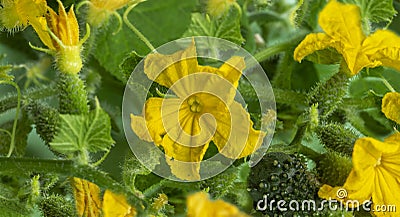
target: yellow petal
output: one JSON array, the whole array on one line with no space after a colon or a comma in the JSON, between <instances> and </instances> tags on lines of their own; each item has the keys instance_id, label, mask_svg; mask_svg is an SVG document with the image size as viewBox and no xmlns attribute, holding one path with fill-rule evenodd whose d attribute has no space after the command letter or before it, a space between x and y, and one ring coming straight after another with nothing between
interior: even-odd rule
<instances>
[{"instance_id":1,"label":"yellow petal","mask_svg":"<svg viewBox=\"0 0 400 217\"><path fill-rule=\"evenodd\" d=\"M374 187L375 180L373 177L375 176L375 172L373 167L369 167L364 171L358 173L353 169L350 173L343 187L347 192L348 196L346 199L349 200L357 200L361 204L365 201L370 200Z\"/></svg>"},{"instance_id":2,"label":"yellow petal","mask_svg":"<svg viewBox=\"0 0 400 217\"><path fill-rule=\"evenodd\" d=\"M144 64L144 70L148 78L166 87L170 87L177 81L187 75L193 73L197 72L197 68L198 64L195 44L193 40L190 46L183 51L179 51L173 54L169 55L165 55L157 53L149 54L146 58Z\"/></svg>"},{"instance_id":3,"label":"yellow petal","mask_svg":"<svg viewBox=\"0 0 400 217\"><path fill-rule=\"evenodd\" d=\"M222 200L218 200L214 201L210 200L208 196L205 192L200 192L190 195L187 199L187 217L248 217L245 213L240 212L240 211L237 207Z\"/></svg>"},{"instance_id":4,"label":"yellow petal","mask_svg":"<svg viewBox=\"0 0 400 217\"><path fill-rule=\"evenodd\" d=\"M386 147L385 143L382 142L372 138L367 137L369 138L363 138L359 139L355 142L352 159L353 165L354 170L359 171L363 171L374 166L382 156L382 150L377 149L380 147Z\"/></svg>"},{"instance_id":5,"label":"yellow petal","mask_svg":"<svg viewBox=\"0 0 400 217\"><path fill-rule=\"evenodd\" d=\"M172 140L170 138L168 135L165 135L163 139L162 145L164 149L166 157L167 162L170 166L172 174L173 174L180 179L184 180L193 181L200 180L200 162L203 158L206 151L209 145L208 143L204 145L195 147L190 147L179 144Z\"/></svg>"},{"instance_id":6,"label":"yellow petal","mask_svg":"<svg viewBox=\"0 0 400 217\"><path fill-rule=\"evenodd\" d=\"M235 159L244 157L249 155L255 152L259 148L262 143L265 133L260 131L252 129L253 123L250 119L250 116L242 106L241 103L233 102L231 106L229 107L230 111L219 110L211 111L210 112L215 118L217 122L217 130L214 136L213 140L218 149L220 153L229 158Z\"/></svg>"},{"instance_id":7,"label":"yellow petal","mask_svg":"<svg viewBox=\"0 0 400 217\"><path fill-rule=\"evenodd\" d=\"M10 31L17 30L24 28L33 21L40 17L44 16L46 12L46 7L47 5L45 0L9 0L5 1L1 1L0 16L0 26L4 27Z\"/></svg>"},{"instance_id":8,"label":"yellow petal","mask_svg":"<svg viewBox=\"0 0 400 217\"><path fill-rule=\"evenodd\" d=\"M397 46L400 42L400 37L393 32L388 30L378 30L367 38L365 40L363 44L363 53L365 53L372 62L375 62L375 65L381 65L391 67L397 70L400 70L400 54L399 56L400 48Z\"/></svg>"},{"instance_id":9,"label":"yellow petal","mask_svg":"<svg viewBox=\"0 0 400 217\"><path fill-rule=\"evenodd\" d=\"M139 118L135 118L135 122L131 122L131 127L140 138L144 140L149 141L149 136L145 133L148 132L153 140L158 146L162 142L162 138L166 132L164 127L163 120L161 114L161 110L162 104L164 99L152 97L147 100L145 104L144 111L144 117L146 121L146 125L141 122ZM144 126L148 126L145 130Z\"/></svg>"},{"instance_id":10,"label":"yellow petal","mask_svg":"<svg viewBox=\"0 0 400 217\"><path fill-rule=\"evenodd\" d=\"M47 25L48 25L50 30L59 38L60 38L59 33L59 18L57 14L52 8L48 7L48 14L46 15ZM57 44L56 46L58 46Z\"/></svg>"},{"instance_id":11,"label":"yellow petal","mask_svg":"<svg viewBox=\"0 0 400 217\"><path fill-rule=\"evenodd\" d=\"M375 67L379 65L376 61L371 61L361 50L365 36L362 31L361 24L360 11L357 5L339 3L335 0L331 0L319 14L319 24L326 34L322 33L310 34L302 41L296 49L294 55L295 60L300 61L301 59L317 50L321 50L329 47L333 47L340 53L341 53L350 71L351 75L356 75L363 67Z\"/></svg>"},{"instance_id":12,"label":"yellow petal","mask_svg":"<svg viewBox=\"0 0 400 217\"><path fill-rule=\"evenodd\" d=\"M375 215L380 216L399 216L400 212L398 208L400 205L400 194L397 192L400 192L400 180L399 180L392 176L392 174L383 168L377 169L375 180L376 178L375 187L372 196L373 204L373 208L377 208L381 207L382 208L389 205L395 205L397 209L395 210L398 212L374 212Z\"/></svg>"},{"instance_id":13,"label":"yellow petal","mask_svg":"<svg viewBox=\"0 0 400 217\"><path fill-rule=\"evenodd\" d=\"M100 188L95 184L85 180L74 177L72 180L72 184L78 215L80 217L84 216L87 217L96 217L100 216L100 209L101 205L100 196Z\"/></svg>"},{"instance_id":14,"label":"yellow petal","mask_svg":"<svg viewBox=\"0 0 400 217\"><path fill-rule=\"evenodd\" d=\"M338 2L335 0L330 0L328 4L322 10L319 15L318 23L327 35L329 35L332 39L336 41L340 41L346 48L352 48L356 49L360 47L365 37L364 33L362 32L361 23L360 10L358 6L353 4L345 4ZM349 64L350 68L353 65Z\"/></svg>"},{"instance_id":15,"label":"yellow petal","mask_svg":"<svg viewBox=\"0 0 400 217\"><path fill-rule=\"evenodd\" d=\"M79 27L77 19L74 12L74 5L72 5L68 13L67 21L68 29L68 33L69 41L71 46L78 45L79 43Z\"/></svg>"},{"instance_id":16,"label":"yellow petal","mask_svg":"<svg viewBox=\"0 0 400 217\"><path fill-rule=\"evenodd\" d=\"M231 5L236 1L234 0L208 0L207 5L207 11L210 15L215 16L217 17L221 15L226 11L228 10Z\"/></svg>"},{"instance_id":17,"label":"yellow petal","mask_svg":"<svg viewBox=\"0 0 400 217\"><path fill-rule=\"evenodd\" d=\"M136 210L128 204L128 203L125 196L121 194L115 194L112 192L108 190L106 190L103 199L103 205L102 209L104 217L133 217L137 215Z\"/></svg>"},{"instance_id":18,"label":"yellow petal","mask_svg":"<svg viewBox=\"0 0 400 217\"><path fill-rule=\"evenodd\" d=\"M296 48L294 52L294 58L295 60L300 62L303 58L312 53L316 51L325 49L329 47L333 47L333 44L336 42L326 34L324 33L311 33L313 34L308 34L303 40Z\"/></svg>"},{"instance_id":19,"label":"yellow petal","mask_svg":"<svg viewBox=\"0 0 400 217\"><path fill-rule=\"evenodd\" d=\"M362 32L361 23L360 10L358 6L351 4L346 4L340 3L335 0L331 0L319 14L319 24L324 31L335 43L333 47L343 56L352 75L357 74L362 68L370 65L369 60L364 55L360 54L361 45L365 37L364 33Z\"/></svg>"},{"instance_id":20,"label":"yellow petal","mask_svg":"<svg viewBox=\"0 0 400 217\"><path fill-rule=\"evenodd\" d=\"M145 119L144 118L140 116L136 116L132 114L130 115L131 119L131 128L139 138L143 140L148 142L152 142L153 140L150 135L147 128Z\"/></svg>"},{"instance_id":21,"label":"yellow petal","mask_svg":"<svg viewBox=\"0 0 400 217\"><path fill-rule=\"evenodd\" d=\"M53 50L55 50L55 48L53 44L53 42L48 32L48 28L46 19L45 17L41 17L37 19L31 21L31 24L35 31L36 32L43 43L45 45L50 49Z\"/></svg>"},{"instance_id":22,"label":"yellow petal","mask_svg":"<svg viewBox=\"0 0 400 217\"><path fill-rule=\"evenodd\" d=\"M233 56L228 60L221 66L220 66L218 70L218 74L232 83L235 88L237 88L242 72L245 68L245 62L243 57L235 56Z\"/></svg>"},{"instance_id":23,"label":"yellow petal","mask_svg":"<svg viewBox=\"0 0 400 217\"><path fill-rule=\"evenodd\" d=\"M382 100L382 111L388 119L392 120L400 124L400 93L395 92L386 93Z\"/></svg>"}]
</instances>

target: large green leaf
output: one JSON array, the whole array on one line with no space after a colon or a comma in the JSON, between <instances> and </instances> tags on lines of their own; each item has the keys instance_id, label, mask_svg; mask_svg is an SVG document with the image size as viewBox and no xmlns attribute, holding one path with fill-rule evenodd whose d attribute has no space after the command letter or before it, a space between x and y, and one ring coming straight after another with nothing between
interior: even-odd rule
<instances>
[{"instance_id":1,"label":"large green leaf","mask_svg":"<svg viewBox=\"0 0 400 217\"><path fill-rule=\"evenodd\" d=\"M190 24L190 19L191 13L197 4L197 0L187 0L183 1L179 0L147 0L134 8L128 17L131 23L151 42L155 48L165 43L178 38L185 32ZM118 25L117 21L112 19L107 29L99 34L96 43L96 51L93 53L103 67L120 80L124 81L124 75L120 72L119 65L131 51L136 51L139 55L144 56L150 51L142 41L124 24L122 29L117 34L112 35Z\"/></svg>"},{"instance_id":2,"label":"large green leaf","mask_svg":"<svg viewBox=\"0 0 400 217\"><path fill-rule=\"evenodd\" d=\"M185 36L209 36L216 37L228 40L237 44L241 44L244 40L241 34L240 29L240 24L241 16L240 12L236 7L232 7L227 14L219 18L212 18L207 15L202 14L198 13L194 13L192 16L192 24L188 30L185 34Z\"/></svg>"},{"instance_id":3,"label":"large green leaf","mask_svg":"<svg viewBox=\"0 0 400 217\"><path fill-rule=\"evenodd\" d=\"M97 102L97 108L88 114L74 115L60 115L58 131L53 141L49 144L53 150L63 154L69 155L75 152L90 151L88 152L105 151L109 150L114 142L111 136L111 126L110 119L107 113L101 109Z\"/></svg>"},{"instance_id":4,"label":"large green leaf","mask_svg":"<svg viewBox=\"0 0 400 217\"><path fill-rule=\"evenodd\" d=\"M363 18L373 22L389 22L392 20L393 16L397 14L397 13L393 6L393 0L344 0L344 2L358 5L360 7L361 11L361 15Z\"/></svg>"}]
</instances>

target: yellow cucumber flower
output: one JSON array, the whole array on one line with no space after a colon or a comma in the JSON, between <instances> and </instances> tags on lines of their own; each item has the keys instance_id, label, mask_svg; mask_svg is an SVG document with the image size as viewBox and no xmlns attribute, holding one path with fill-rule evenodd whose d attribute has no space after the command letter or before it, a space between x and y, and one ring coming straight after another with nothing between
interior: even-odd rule
<instances>
[{"instance_id":1,"label":"yellow cucumber flower","mask_svg":"<svg viewBox=\"0 0 400 217\"><path fill-rule=\"evenodd\" d=\"M170 89L177 97L160 98L152 97L145 102L142 116L131 115L131 127L140 139L155 143L155 145L163 147L167 161L171 168L171 172L178 178L186 180L199 180L200 163L212 140L222 155L231 159L238 159L252 154L261 144L265 133L252 129L253 123L242 105L234 100L239 80L245 67L245 63L242 57L234 56L218 68L198 65L194 40L188 48L170 55L164 55L156 53L148 55L144 63L144 71L148 78Z\"/></svg>"},{"instance_id":2,"label":"yellow cucumber flower","mask_svg":"<svg viewBox=\"0 0 400 217\"><path fill-rule=\"evenodd\" d=\"M39 48L31 46L36 49L54 55L56 58L56 62L58 67L61 72L71 74L75 74L79 73L82 67L82 63L81 54L82 44L86 41L90 34L90 29L88 25L86 26L87 31L82 40L79 40L79 26L72 6L67 14L66 11L61 1L58 0L59 6L59 10L58 14L49 7L48 8L49 13L45 16L30 22L44 45L48 46L48 49Z\"/></svg>"},{"instance_id":3,"label":"yellow cucumber flower","mask_svg":"<svg viewBox=\"0 0 400 217\"><path fill-rule=\"evenodd\" d=\"M75 201L76 203L77 213L79 217L96 217L100 216L107 217L133 217L137 215L135 208L129 205L127 201L125 196L121 194L116 194L108 190L105 191L102 202L100 199L100 188L95 184L86 180L74 177L72 179L72 184Z\"/></svg>"},{"instance_id":4,"label":"yellow cucumber flower","mask_svg":"<svg viewBox=\"0 0 400 217\"><path fill-rule=\"evenodd\" d=\"M318 193L321 198L328 199L336 199L350 207L354 207L362 204L366 201L372 199L373 204L372 209L373 213L377 216L400 216L400 154L400 133L396 133L387 138L382 142L372 138L362 138L357 140L355 144L352 158L353 168L346 181L343 187L333 187L326 185L322 186ZM395 207L395 210L389 210L389 207Z\"/></svg>"},{"instance_id":5,"label":"yellow cucumber flower","mask_svg":"<svg viewBox=\"0 0 400 217\"><path fill-rule=\"evenodd\" d=\"M77 213L79 217L86 216L100 216L101 203L100 196L100 188L95 184L86 180L74 177L73 176L72 181L73 192L74 196L76 205Z\"/></svg>"},{"instance_id":6,"label":"yellow cucumber flower","mask_svg":"<svg viewBox=\"0 0 400 217\"><path fill-rule=\"evenodd\" d=\"M318 22L325 33L312 33L306 36L304 40L298 45L294 52L294 59L299 62L305 57L313 52L331 47L337 50L343 57L352 76L356 74L365 67L373 68L379 66L388 66L400 70L400 58L397 54L400 50L397 45L400 43L400 38L394 33L388 30L379 30L368 36L363 33L361 25L360 9L356 5L339 3L335 0L331 0L321 12L320 11Z\"/></svg>"},{"instance_id":7,"label":"yellow cucumber flower","mask_svg":"<svg viewBox=\"0 0 400 217\"><path fill-rule=\"evenodd\" d=\"M118 19L119 25L117 30L115 33L119 31L122 27L122 21L121 17L117 11L117 10L129 5L132 7L134 7L141 2L146 0L87 0L83 1L77 5L77 11L83 5L88 5L86 17L88 23L95 28L99 28L112 16Z\"/></svg>"},{"instance_id":8,"label":"yellow cucumber flower","mask_svg":"<svg viewBox=\"0 0 400 217\"><path fill-rule=\"evenodd\" d=\"M216 200L214 201L210 200L208 194L204 192L199 192L191 195L187 198L187 217L249 217L245 213L241 212L237 207L222 200Z\"/></svg>"},{"instance_id":9,"label":"yellow cucumber flower","mask_svg":"<svg viewBox=\"0 0 400 217\"><path fill-rule=\"evenodd\" d=\"M135 208L130 206L127 201L125 196L121 194L116 194L108 190L106 190L103 197L102 214L103 217L133 217L137 215Z\"/></svg>"},{"instance_id":10,"label":"yellow cucumber flower","mask_svg":"<svg viewBox=\"0 0 400 217\"><path fill-rule=\"evenodd\" d=\"M30 22L34 20L44 16L46 14L47 8L46 0L0 0L0 6L1 4L0 13L0 24L1 28L4 28L11 32L17 31L24 28L30 24Z\"/></svg>"},{"instance_id":11,"label":"yellow cucumber flower","mask_svg":"<svg viewBox=\"0 0 400 217\"><path fill-rule=\"evenodd\" d=\"M386 94L385 95L382 100L382 111L385 115L387 118L400 124L400 93L394 92L390 92Z\"/></svg>"},{"instance_id":12,"label":"yellow cucumber flower","mask_svg":"<svg viewBox=\"0 0 400 217\"><path fill-rule=\"evenodd\" d=\"M221 15L227 11L235 2L237 0L208 0L207 3L207 13L213 16L215 16L217 17Z\"/></svg>"}]
</instances>

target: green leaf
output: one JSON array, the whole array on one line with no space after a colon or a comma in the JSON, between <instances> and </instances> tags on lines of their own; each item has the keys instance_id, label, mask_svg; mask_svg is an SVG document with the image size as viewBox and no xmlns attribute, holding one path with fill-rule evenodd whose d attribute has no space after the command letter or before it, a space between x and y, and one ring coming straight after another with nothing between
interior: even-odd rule
<instances>
[{"instance_id":1,"label":"green leaf","mask_svg":"<svg viewBox=\"0 0 400 217\"><path fill-rule=\"evenodd\" d=\"M165 0L161 1L157 0L147 0L134 8L128 17L131 23L151 42L155 48L167 42L180 38L187 29L190 24L191 11L193 11L197 3L197 0ZM99 34L97 39L96 48L94 55L103 67L113 75L122 81L126 81L125 75L120 70L119 66L124 59L130 52L135 51L142 56L146 55L150 51L142 41L124 24L122 28L117 34L113 35L115 28L119 23L114 19L110 21L109 28Z\"/></svg>"},{"instance_id":2,"label":"green leaf","mask_svg":"<svg viewBox=\"0 0 400 217\"><path fill-rule=\"evenodd\" d=\"M232 7L227 14L219 18L212 18L207 15L202 14L198 13L194 13L192 16L192 23L189 29L184 35L188 37L191 36L210 36L224 39L228 40L237 44L241 44L244 40L241 34L240 29L240 24L241 16L240 12L236 7Z\"/></svg>"},{"instance_id":3,"label":"green leaf","mask_svg":"<svg viewBox=\"0 0 400 217\"><path fill-rule=\"evenodd\" d=\"M50 145L53 150L63 154L69 155L75 152L82 152L87 151L91 152L104 151L108 151L114 142L111 136L111 125L109 116L99 105L98 100L96 108L88 114L74 115L60 115L59 125L57 130L58 132Z\"/></svg>"},{"instance_id":4,"label":"green leaf","mask_svg":"<svg viewBox=\"0 0 400 217\"><path fill-rule=\"evenodd\" d=\"M393 0L344 0L344 2L358 5L360 7L361 13L362 18L367 19L372 22L390 22L392 19L397 13L393 6Z\"/></svg>"}]
</instances>

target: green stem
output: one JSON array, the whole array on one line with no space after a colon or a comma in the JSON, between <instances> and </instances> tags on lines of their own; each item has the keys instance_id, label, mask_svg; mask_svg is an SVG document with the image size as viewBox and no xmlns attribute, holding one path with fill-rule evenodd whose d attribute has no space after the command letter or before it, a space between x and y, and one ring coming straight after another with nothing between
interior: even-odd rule
<instances>
[{"instance_id":1,"label":"green stem","mask_svg":"<svg viewBox=\"0 0 400 217\"><path fill-rule=\"evenodd\" d=\"M0 84L7 84L13 86L17 91L17 104L16 111L11 134L11 142L9 151L7 155L7 157L10 157L15 147L15 137L17 126L20 110L21 98L21 94L19 86L14 82L12 81L0 81Z\"/></svg>"},{"instance_id":2,"label":"green stem","mask_svg":"<svg viewBox=\"0 0 400 217\"><path fill-rule=\"evenodd\" d=\"M102 188L109 189L114 192L123 192L134 198L133 202L137 211L143 212L143 205L146 206L146 202L135 195L131 194L118 182L113 179L107 174L92 167L88 166L77 166L73 161L69 160L46 160L42 159L22 158L10 158L0 157L0 173L15 174L15 171L24 171L40 173L53 173L75 177L81 178L87 180L96 184Z\"/></svg>"},{"instance_id":3,"label":"green stem","mask_svg":"<svg viewBox=\"0 0 400 217\"><path fill-rule=\"evenodd\" d=\"M290 90L281 89L275 88L273 88L274 95L275 97L275 101L278 103L294 105L302 105L307 106L307 98L306 94L301 93Z\"/></svg>"},{"instance_id":4,"label":"green stem","mask_svg":"<svg viewBox=\"0 0 400 217\"><path fill-rule=\"evenodd\" d=\"M146 37L130 22L128 18L128 15L132 9L136 6L136 4L132 4L134 5L129 6L126 10L123 15L123 19L126 25L138 36L141 41L143 41L150 50L150 51L154 51L155 49L154 47Z\"/></svg>"},{"instance_id":5,"label":"green stem","mask_svg":"<svg viewBox=\"0 0 400 217\"><path fill-rule=\"evenodd\" d=\"M153 185L146 189L143 193L143 196L144 194L146 198L150 198L158 192L160 192L160 189L164 187L166 185L164 184L171 181L167 179L164 179L159 182Z\"/></svg>"},{"instance_id":6,"label":"green stem","mask_svg":"<svg viewBox=\"0 0 400 217\"><path fill-rule=\"evenodd\" d=\"M271 46L259 52L254 55L255 59L259 62L262 62L272 57L273 56L285 51L286 51L292 47L293 46L293 42L286 42L284 43L283 43Z\"/></svg>"},{"instance_id":7,"label":"green stem","mask_svg":"<svg viewBox=\"0 0 400 217\"><path fill-rule=\"evenodd\" d=\"M50 85L45 87L40 88L36 88L30 89L22 93L22 97L23 101L26 99L30 99L34 101L36 100L45 98L50 97L56 94L57 92L56 88L54 88L54 85ZM1 99L0 100L0 113L2 113L6 111L14 108L17 107L18 103L18 94L11 94Z\"/></svg>"}]
</instances>

